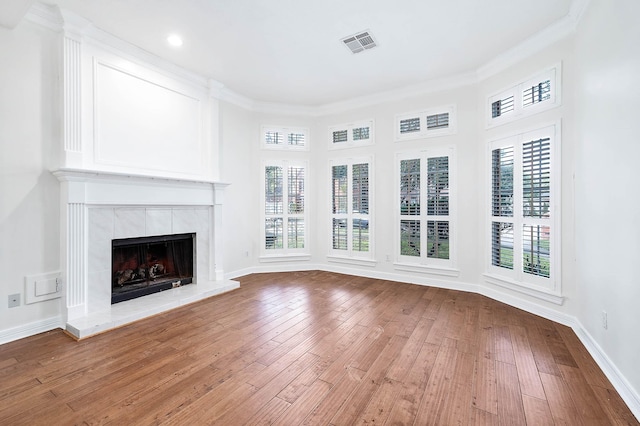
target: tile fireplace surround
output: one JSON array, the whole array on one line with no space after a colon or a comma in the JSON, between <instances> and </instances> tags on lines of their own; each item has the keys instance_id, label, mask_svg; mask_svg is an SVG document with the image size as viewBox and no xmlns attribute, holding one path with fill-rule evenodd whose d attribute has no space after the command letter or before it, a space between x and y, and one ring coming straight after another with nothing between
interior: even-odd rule
<instances>
[{"instance_id":1,"label":"tile fireplace surround","mask_svg":"<svg viewBox=\"0 0 640 426\"><path fill-rule=\"evenodd\" d=\"M98 333L199 300L238 288L238 281L224 280L222 266L222 223L221 212L223 189L228 185L220 183L70 169L63 169L52 172L61 181L61 263L63 267L64 290L62 312L66 330L78 339ZM111 241L115 239L174 234L192 232L196 234L194 283L127 301L111 305Z\"/></svg>"}]
</instances>

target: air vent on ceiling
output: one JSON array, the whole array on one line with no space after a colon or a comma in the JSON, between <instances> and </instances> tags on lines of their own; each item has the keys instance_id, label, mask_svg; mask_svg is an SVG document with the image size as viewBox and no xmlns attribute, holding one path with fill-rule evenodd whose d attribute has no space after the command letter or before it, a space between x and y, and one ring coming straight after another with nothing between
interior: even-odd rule
<instances>
[{"instance_id":1,"label":"air vent on ceiling","mask_svg":"<svg viewBox=\"0 0 640 426\"><path fill-rule=\"evenodd\" d=\"M350 49L352 53L358 53L363 51L366 49L371 49L377 45L373 37L368 30L342 39L342 42Z\"/></svg>"}]
</instances>

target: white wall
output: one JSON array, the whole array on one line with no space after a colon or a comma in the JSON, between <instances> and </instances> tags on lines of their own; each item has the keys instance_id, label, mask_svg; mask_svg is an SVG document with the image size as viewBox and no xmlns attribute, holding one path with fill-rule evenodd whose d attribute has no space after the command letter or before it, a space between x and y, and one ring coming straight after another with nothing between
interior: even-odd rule
<instances>
[{"instance_id":1,"label":"white wall","mask_svg":"<svg viewBox=\"0 0 640 426\"><path fill-rule=\"evenodd\" d=\"M59 270L59 185L57 179L47 171L57 164L59 132L58 121L59 117L58 106L56 102L58 51L54 32L23 21L14 31L0 27L0 108L0 269L2 276L0 287L0 331L8 330L55 317L59 314L59 299L28 305L24 304L24 275L37 274ZM16 293L21 294L21 306L8 309L8 296Z\"/></svg>"},{"instance_id":2,"label":"white wall","mask_svg":"<svg viewBox=\"0 0 640 426\"><path fill-rule=\"evenodd\" d=\"M576 127L579 148L576 152L576 234L578 317L585 327L635 390L637 395L640 391L640 369L637 364L640 351L640 288L637 269L640 252L640 199L637 185L640 180L638 161L640 157L640 27L637 20L640 15L640 3L635 0L592 0L590 8L582 20L576 38L576 69L574 75L577 87L575 101L577 118ZM601 312L606 310L608 317L608 329L601 326Z\"/></svg>"},{"instance_id":3,"label":"white wall","mask_svg":"<svg viewBox=\"0 0 640 426\"><path fill-rule=\"evenodd\" d=\"M253 260L257 256L256 237L259 233L258 211L259 205L259 189L257 185L259 168L259 160L255 149L258 135L258 126L254 113L228 103L220 102L219 130L222 146L220 158L221 181L231 184L224 190L223 219L225 234L223 240L224 251L223 255L225 271L242 271L252 266Z\"/></svg>"}]
</instances>

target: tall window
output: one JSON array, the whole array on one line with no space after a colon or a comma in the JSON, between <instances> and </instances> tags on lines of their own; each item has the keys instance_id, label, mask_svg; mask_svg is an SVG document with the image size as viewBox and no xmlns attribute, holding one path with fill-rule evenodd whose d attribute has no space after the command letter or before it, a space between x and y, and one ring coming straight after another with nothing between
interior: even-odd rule
<instances>
[{"instance_id":1,"label":"tall window","mask_svg":"<svg viewBox=\"0 0 640 426\"><path fill-rule=\"evenodd\" d=\"M330 254L334 256L360 258L372 258L373 251L372 230L372 221L370 212L371 196L371 159L349 159L331 161L330 171L331 181L331 245Z\"/></svg>"},{"instance_id":2,"label":"tall window","mask_svg":"<svg viewBox=\"0 0 640 426\"><path fill-rule=\"evenodd\" d=\"M304 252L306 247L306 229L305 182L306 168L304 164L294 164L290 162L282 161L269 163L264 166L263 192L264 202L263 252L268 255L279 255L300 252Z\"/></svg>"},{"instance_id":3,"label":"tall window","mask_svg":"<svg viewBox=\"0 0 640 426\"><path fill-rule=\"evenodd\" d=\"M490 273L508 278L513 282L541 288L548 291L560 291L555 283L559 275L558 268L560 263L555 260L558 254L558 224L559 198L557 178L558 174L555 156L556 125L546 128L491 142L490 147L491 186L489 234L490 232Z\"/></svg>"},{"instance_id":4,"label":"tall window","mask_svg":"<svg viewBox=\"0 0 640 426\"><path fill-rule=\"evenodd\" d=\"M454 179L454 153L453 148L442 148L413 153L398 154L399 190L398 208L399 214L399 262L437 268L451 268L454 263L454 248L452 234L454 226L452 222L453 200L452 196Z\"/></svg>"}]
</instances>

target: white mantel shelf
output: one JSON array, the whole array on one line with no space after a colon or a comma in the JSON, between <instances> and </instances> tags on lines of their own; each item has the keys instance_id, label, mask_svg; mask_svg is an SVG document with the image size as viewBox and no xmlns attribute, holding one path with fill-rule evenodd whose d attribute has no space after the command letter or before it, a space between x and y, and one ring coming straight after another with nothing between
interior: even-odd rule
<instances>
[{"instance_id":1,"label":"white mantel shelf","mask_svg":"<svg viewBox=\"0 0 640 426\"><path fill-rule=\"evenodd\" d=\"M112 181L116 180L144 182L173 183L177 184L194 185L202 184L203 185L213 185L225 187L230 184L221 182L183 178L158 176L126 173L107 171L67 168L60 168L51 172L60 180L105 180Z\"/></svg>"}]
</instances>

